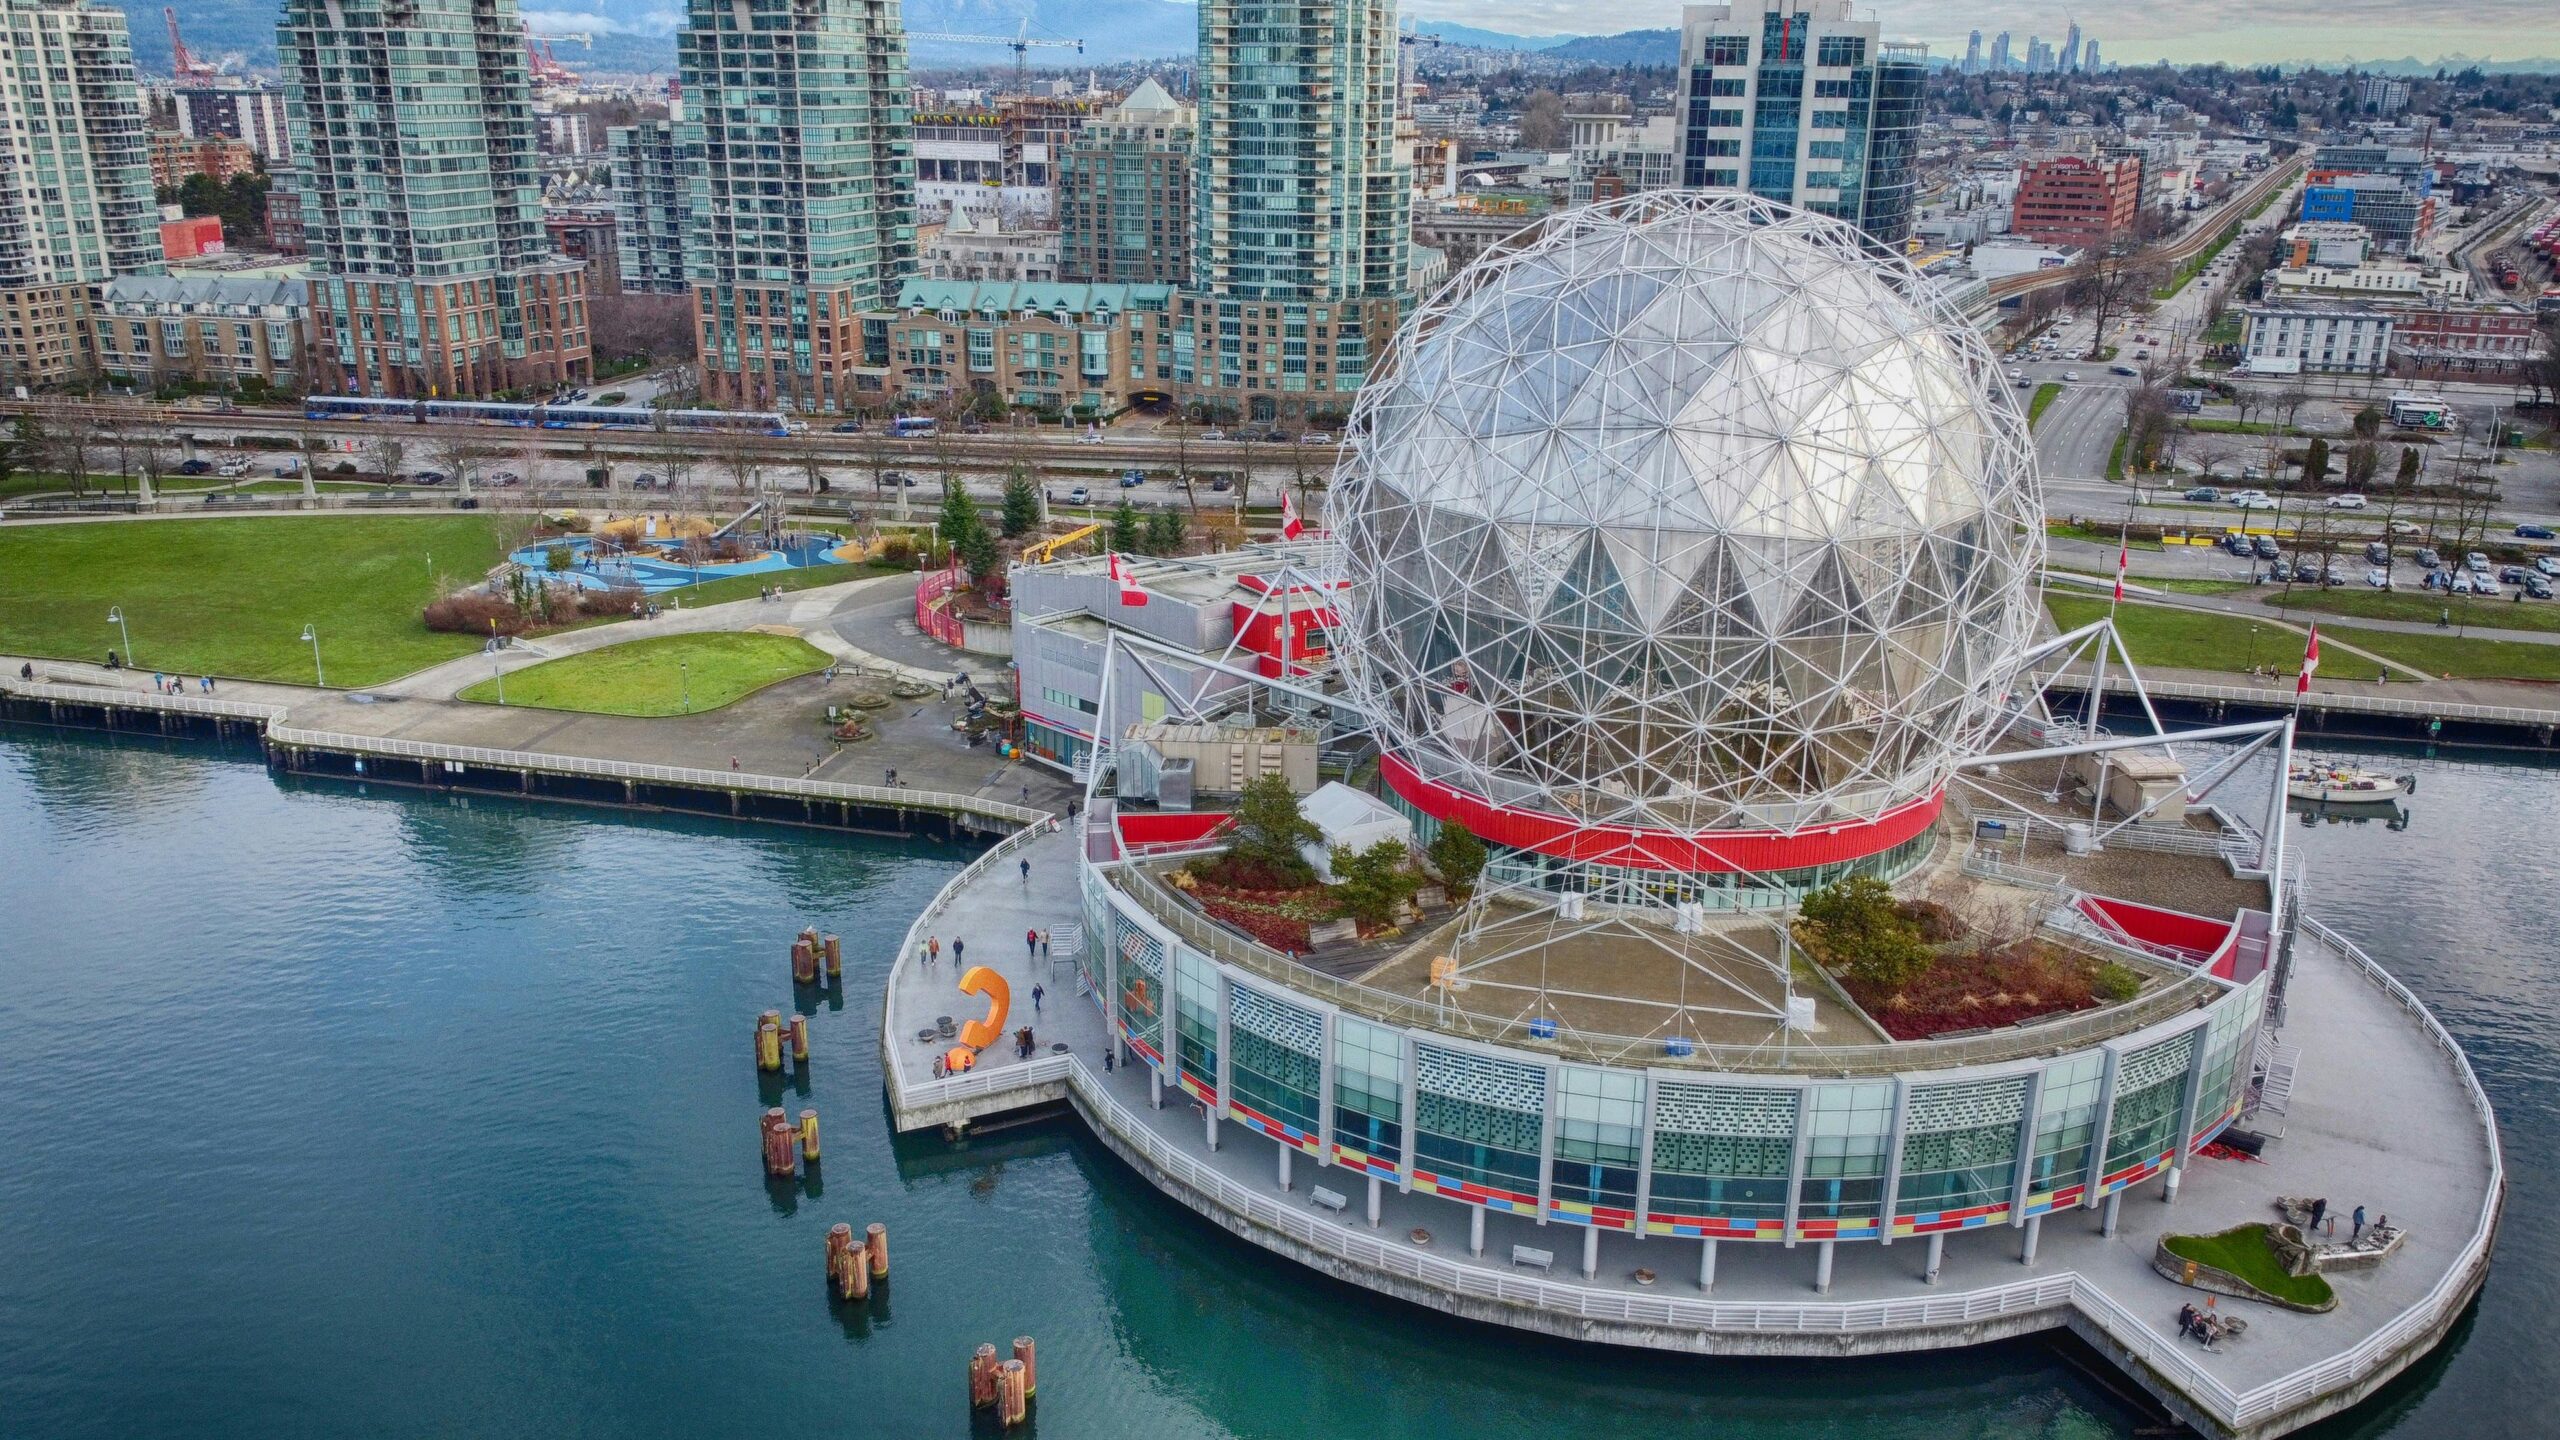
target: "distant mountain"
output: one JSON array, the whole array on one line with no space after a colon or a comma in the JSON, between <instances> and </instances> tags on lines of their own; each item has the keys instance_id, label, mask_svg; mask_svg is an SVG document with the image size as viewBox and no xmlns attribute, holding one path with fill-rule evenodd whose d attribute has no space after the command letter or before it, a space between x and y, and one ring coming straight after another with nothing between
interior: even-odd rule
<instances>
[{"instance_id":1,"label":"distant mountain","mask_svg":"<svg viewBox=\"0 0 2560 1440\"><path fill-rule=\"evenodd\" d=\"M1545 58L1609 65L1674 66L1679 60L1680 31L1674 28L1651 30L1635 30L1614 35L1581 37L1541 51Z\"/></svg>"},{"instance_id":2,"label":"distant mountain","mask_svg":"<svg viewBox=\"0 0 2560 1440\"><path fill-rule=\"evenodd\" d=\"M1446 42L1484 49L1522 51L1543 51L1584 37L1565 35L1526 37L1451 22L1419 21L1412 27L1418 35L1437 36Z\"/></svg>"},{"instance_id":3,"label":"distant mountain","mask_svg":"<svg viewBox=\"0 0 2560 1440\"><path fill-rule=\"evenodd\" d=\"M1084 50L1036 48L1029 53L1034 67L1071 67L1080 61L1109 62L1192 54L1196 47L1198 8L1175 0L907 0L902 13L907 30L1013 37L1029 17L1033 39L1082 38ZM550 34L586 32L594 43L554 41L553 50L563 64L579 69L626 73L674 69L674 35L684 21L684 7L675 0L536 0L520 10L537 31ZM190 51L204 59L234 58L250 69L272 69L279 0L190 0L179 16ZM127 13L138 65L147 73L168 74L172 57L160 4L147 0L114 0ZM1004 46L911 41L910 60L932 65L1007 64L1012 56Z\"/></svg>"}]
</instances>

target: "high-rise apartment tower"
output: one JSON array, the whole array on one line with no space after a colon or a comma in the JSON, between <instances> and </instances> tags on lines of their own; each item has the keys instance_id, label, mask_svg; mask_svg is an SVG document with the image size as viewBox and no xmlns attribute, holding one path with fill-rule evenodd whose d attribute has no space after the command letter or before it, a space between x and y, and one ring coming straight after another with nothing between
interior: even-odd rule
<instances>
[{"instance_id":1,"label":"high-rise apartment tower","mask_svg":"<svg viewBox=\"0 0 2560 1440\"><path fill-rule=\"evenodd\" d=\"M592 377L582 264L553 253L542 219L539 158L523 34L514 0L284 0L277 40L309 253L316 384L352 393L435 398L582 383Z\"/></svg>"},{"instance_id":2,"label":"high-rise apartment tower","mask_svg":"<svg viewBox=\"0 0 2560 1440\"><path fill-rule=\"evenodd\" d=\"M687 26L677 35L690 195L686 250L706 397L723 405L848 411L886 403L887 310L916 262L915 177L904 33L897 0L689 0Z\"/></svg>"}]
</instances>

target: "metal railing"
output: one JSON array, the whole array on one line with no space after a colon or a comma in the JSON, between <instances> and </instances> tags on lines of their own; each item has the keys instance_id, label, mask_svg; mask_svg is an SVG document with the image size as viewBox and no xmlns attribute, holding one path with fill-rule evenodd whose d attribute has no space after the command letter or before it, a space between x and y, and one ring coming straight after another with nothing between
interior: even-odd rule
<instances>
[{"instance_id":1,"label":"metal railing","mask_svg":"<svg viewBox=\"0 0 2560 1440\"><path fill-rule=\"evenodd\" d=\"M2315 689L2303 698L2306 708L2340 712L2379 714L2432 719L2460 719L2541 726L2560 725L2560 710L2409 699L2383 695ZM2145 677L2143 686L2153 697L2238 702L2288 708L2294 703L2289 680L2284 686L2260 687L2211 684ZM2086 687L2085 676L2057 675L2046 677L2051 684L2066 689ZM2133 693L2131 684L2111 675L2106 682L2109 692Z\"/></svg>"},{"instance_id":2,"label":"metal railing","mask_svg":"<svg viewBox=\"0 0 2560 1440\"><path fill-rule=\"evenodd\" d=\"M1586 1063L1614 1066L1642 1053L1647 1064L1742 1073L1886 1074L2026 1059L2145 1028L2230 993L2222 983L2187 966L2183 975L2121 1004L2032 1022L1986 1035L1832 1046L1792 1040L1745 1046L1698 1042L1685 1057L1667 1053L1662 1036L1636 1037L1569 1031L1550 1037L1531 1034L1529 1019L1445 1011L1431 1002L1324 974L1227 929L1194 910L1145 866L1126 865L1105 872L1106 881L1155 921L1200 952L1305 995L1384 1023L1419 1026Z\"/></svg>"},{"instance_id":3,"label":"metal railing","mask_svg":"<svg viewBox=\"0 0 2560 1440\"><path fill-rule=\"evenodd\" d=\"M2429 1332L2452 1321L2489 1250L2503 1198L2503 1169L2493 1113L2461 1048L2417 999L2357 947L2316 920L2304 919L2305 930L2372 980L2420 1022L2459 1073L2482 1126L2489 1157L2488 1183L2478 1223L2455 1263L2422 1300L2346 1351L2240 1393L2202 1365L2194 1352L2073 1271L1969 1291L1876 1301L1723 1301L1638 1293L1528 1276L1489 1264L1449 1260L1385 1239L1231 1179L1157 1133L1072 1055L1055 1055L1018 1065L925 1082L904 1083L892 1065L893 1100L901 1108L952 1102L1063 1082L1090 1119L1167 1176L1220 1207L1311 1251L1459 1296L1486 1299L1586 1320L1728 1333L1854 1335L1963 1324L2072 1307L2219 1423L2235 1429L2276 1415L2367 1378Z\"/></svg>"},{"instance_id":4,"label":"metal railing","mask_svg":"<svg viewBox=\"0 0 2560 1440\"><path fill-rule=\"evenodd\" d=\"M137 691L105 686L10 680L0 683L0 695L83 704L110 705L124 708L258 722L272 725L286 713L282 707L266 703Z\"/></svg>"},{"instance_id":5,"label":"metal railing","mask_svg":"<svg viewBox=\"0 0 2560 1440\"><path fill-rule=\"evenodd\" d=\"M271 724L267 734L274 744L520 770L750 792L800 798L974 814L1024 827L1049 818L1049 813L1012 803L959 794L809 780L737 771L699 769L311 730Z\"/></svg>"}]
</instances>

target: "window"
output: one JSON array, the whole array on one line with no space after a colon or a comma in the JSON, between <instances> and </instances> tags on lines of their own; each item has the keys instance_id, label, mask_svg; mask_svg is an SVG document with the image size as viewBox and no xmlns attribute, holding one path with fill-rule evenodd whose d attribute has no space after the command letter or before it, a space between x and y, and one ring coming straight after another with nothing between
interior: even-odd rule
<instances>
[{"instance_id":1,"label":"window","mask_svg":"<svg viewBox=\"0 0 2560 1440\"><path fill-rule=\"evenodd\" d=\"M1864 64L1866 39L1858 36L1827 36L1818 40L1817 63L1824 66L1850 66Z\"/></svg>"},{"instance_id":2,"label":"window","mask_svg":"<svg viewBox=\"0 0 2560 1440\"><path fill-rule=\"evenodd\" d=\"M1746 36L1709 36L1704 39L1698 63L1703 66L1737 66L1750 64L1750 39Z\"/></svg>"}]
</instances>

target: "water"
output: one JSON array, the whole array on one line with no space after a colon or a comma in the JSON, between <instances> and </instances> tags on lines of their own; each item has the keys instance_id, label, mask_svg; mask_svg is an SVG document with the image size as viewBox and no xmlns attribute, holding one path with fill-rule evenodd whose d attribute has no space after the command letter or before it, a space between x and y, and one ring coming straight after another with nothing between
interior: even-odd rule
<instances>
[{"instance_id":1,"label":"water","mask_svg":"<svg viewBox=\"0 0 2560 1440\"><path fill-rule=\"evenodd\" d=\"M873 1051L877 981L895 936L962 857L812 833L274 781L261 767L197 748L0 731L0 1436L692 1436L743 1432L919 1436L970 1434L961 1381L969 1347L1027 1332L1040 1339L1043 1437L1436 1437L1450 1432L1785 1437L2097 1437L2130 1433L2141 1420L2044 1342L1848 1365L1701 1360L1561 1345L1449 1320L1324 1281L1230 1238L1148 1189L1068 1123L950 1148L888 1138ZM2531 844L2549 774L2425 762L2415 824L2298 829L2333 918L2384 953L2464 1037L2501 1105L2515 1187L2497 1280L2455 1349L2332 1435L2497 1433L2516 1398L2560 1385L2555 1326L2536 1297L2552 1280L2553 1025L2560 996L2533 943L2551 928L2554 859ZM789 999L784 945L802 922L845 934L849 1004L818 1009L807 1098L761 1088L750 1062L751 1017ZM835 1220L889 1224L895 1274L868 1318L843 1318L822 1299L822 1233ZM817 1193L768 1186L757 1170L754 1117L767 1102L820 1110L827 1152ZM2306 1071L2305 1084L2353 1083L2341 1066Z\"/></svg>"}]
</instances>

